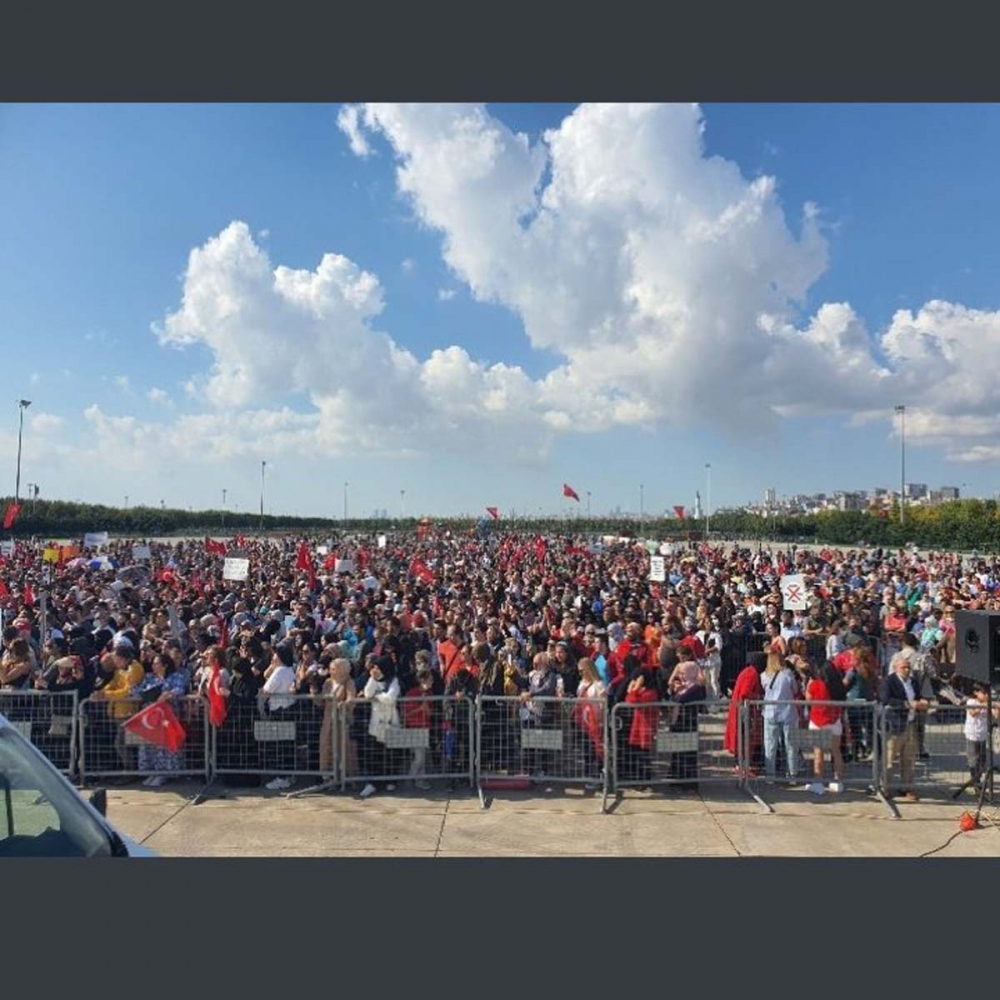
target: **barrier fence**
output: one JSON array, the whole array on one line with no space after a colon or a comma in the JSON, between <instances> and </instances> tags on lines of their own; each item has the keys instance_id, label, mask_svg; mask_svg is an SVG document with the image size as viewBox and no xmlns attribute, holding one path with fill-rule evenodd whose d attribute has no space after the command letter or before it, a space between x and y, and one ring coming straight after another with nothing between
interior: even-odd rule
<instances>
[{"instance_id":1,"label":"barrier fence","mask_svg":"<svg viewBox=\"0 0 1000 1000\"><path fill-rule=\"evenodd\" d=\"M605 699L543 697L530 696L526 693L521 696L482 696L478 699L477 752L479 789L481 797L487 785L512 781L541 784L582 784L594 790L607 788L607 707Z\"/></svg>"},{"instance_id":2,"label":"barrier fence","mask_svg":"<svg viewBox=\"0 0 1000 1000\"><path fill-rule=\"evenodd\" d=\"M338 706L330 695L266 694L262 692L253 702L230 698L226 719L218 729L212 726L211 769L214 775L242 776L253 782L263 776L289 779L305 775L334 781L339 774Z\"/></svg>"},{"instance_id":3,"label":"barrier fence","mask_svg":"<svg viewBox=\"0 0 1000 1000\"><path fill-rule=\"evenodd\" d=\"M672 700L646 703L617 703L611 713L612 750L612 787L619 790L629 787L649 787L667 785L696 788L703 783L718 782L738 783L741 779L738 758L727 751L724 746L728 703L721 701L677 702Z\"/></svg>"},{"instance_id":4,"label":"barrier fence","mask_svg":"<svg viewBox=\"0 0 1000 1000\"><path fill-rule=\"evenodd\" d=\"M965 792L978 795L982 782L988 775L989 755L986 707L955 706L937 704L924 711L911 711L889 707L881 713L878 730L881 749L878 762L880 786L890 798L904 792L928 792L944 788L952 791L952 798L958 798ZM994 756L999 752L997 729L992 729Z\"/></svg>"},{"instance_id":5,"label":"barrier fence","mask_svg":"<svg viewBox=\"0 0 1000 1000\"><path fill-rule=\"evenodd\" d=\"M997 728L986 728L985 707L932 702L927 711L887 708L873 702L744 701L734 710L727 701L618 703L610 711L604 699L430 696L398 699L393 703L357 701L337 704L327 696L266 695L249 704L232 699L222 728L209 726L206 699L192 695L171 702L186 735L183 747L172 753L131 734L123 726L143 705L137 700L88 698L78 703L76 692L0 691L0 711L64 773L86 779L102 777L199 777L246 775L258 783L264 777L311 776L338 787L409 781L421 789L442 780L475 788L512 782L516 785L577 784L607 793L638 787L734 785L760 799L766 785L838 784L890 796L908 791L955 797L977 794L989 769L988 733L999 753ZM725 748L730 711L736 711L738 748Z\"/></svg>"},{"instance_id":6,"label":"barrier fence","mask_svg":"<svg viewBox=\"0 0 1000 1000\"><path fill-rule=\"evenodd\" d=\"M401 697L393 702L361 699L340 705L340 752L342 786L411 781L418 787L427 788L431 781L444 780L466 784L471 788L475 785L476 735L482 729L475 724L476 703L469 698L456 696Z\"/></svg>"},{"instance_id":7,"label":"barrier fence","mask_svg":"<svg viewBox=\"0 0 1000 1000\"><path fill-rule=\"evenodd\" d=\"M183 745L175 751L158 746L127 730L124 725L141 709L147 707L140 699L126 698L109 700L95 695L81 701L78 712L80 781L83 785L88 777L163 777L198 776L208 781L211 766L206 699L196 695L189 695L171 700L170 704L185 733Z\"/></svg>"},{"instance_id":8,"label":"barrier fence","mask_svg":"<svg viewBox=\"0 0 1000 1000\"><path fill-rule=\"evenodd\" d=\"M832 785L874 792L879 788L878 758L876 752L878 706L875 702L853 701L795 701L745 701L741 707L742 745L747 788L755 797L759 797L765 784L801 785L828 782Z\"/></svg>"},{"instance_id":9,"label":"barrier fence","mask_svg":"<svg viewBox=\"0 0 1000 1000\"><path fill-rule=\"evenodd\" d=\"M77 758L78 695L76 691L66 692L35 690L13 691L0 691L0 711L17 730L40 750L58 770L67 775L74 775Z\"/></svg>"}]
</instances>

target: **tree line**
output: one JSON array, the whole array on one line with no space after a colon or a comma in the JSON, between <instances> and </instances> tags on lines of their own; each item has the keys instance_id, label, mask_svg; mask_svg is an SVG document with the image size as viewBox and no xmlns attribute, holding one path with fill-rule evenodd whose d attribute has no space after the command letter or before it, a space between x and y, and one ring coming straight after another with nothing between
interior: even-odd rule
<instances>
[{"instance_id":1,"label":"tree line","mask_svg":"<svg viewBox=\"0 0 1000 1000\"><path fill-rule=\"evenodd\" d=\"M995 500L964 499L932 506L908 506L901 520L898 504L884 514L865 511L825 511L812 515L767 517L747 511L716 511L710 518L711 539L742 539L779 542L824 543L853 547L862 542L870 546L897 547L912 543L925 548L979 549L985 552L1000 551L1000 510ZM108 531L111 535L140 536L291 532L310 534L349 532L408 532L418 529L420 518L371 518L299 517L216 510L190 510L138 506L126 508L51 500L21 500L21 512L11 533L17 537L72 538L89 532ZM433 518L435 528L457 532L511 530L529 533L609 535L632 538L695 540L705 537L706 519L647 518L575 517L490 518L469 516ZM1 501L4 510L12 498Z\"/></svg>"}]
</instances>

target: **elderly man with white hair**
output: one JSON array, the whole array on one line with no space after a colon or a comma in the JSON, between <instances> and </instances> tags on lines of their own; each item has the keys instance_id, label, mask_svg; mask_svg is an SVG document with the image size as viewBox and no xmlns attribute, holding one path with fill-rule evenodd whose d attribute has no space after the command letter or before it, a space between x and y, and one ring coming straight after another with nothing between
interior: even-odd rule
<instances>
[{"instance_id":1,"label":"elderly man with white hair","mask_svg":"<svg viewBox=\"0 0 1000 1000\"><path fill-rule=\"evenodd\" d=\"M899 760L901 775L901 797L907 801L919 801L913 790L914 767L918 745L917 716L929 708L929 702L921 698L912 677L911 659L898 652L891 661L891 672L883 681L880 693L880 701L885 709L888 735L886 751L886 769L888 774Z\"/></svg>"}]
</instances>

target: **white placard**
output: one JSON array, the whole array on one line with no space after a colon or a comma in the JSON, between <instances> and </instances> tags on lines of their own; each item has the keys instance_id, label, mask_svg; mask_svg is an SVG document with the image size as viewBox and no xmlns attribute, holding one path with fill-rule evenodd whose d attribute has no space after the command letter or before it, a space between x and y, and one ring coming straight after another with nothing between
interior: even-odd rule
<instances>
[{"instance_id":1,"label":"white placard","mask_svg":"<svg viewBox=\"0 0 1000 1000\"><path fill-rule=\"evenodd\" d=\"M650 563L649 580L656 582L664 582L666 578L665 567L665 559L661 556L655 555L650 557Z\"/></svg>"},{"instance_id":2,"label":"white placard","mask_svg":"<svg viewBox=\"0 0 1000 1000\"><path fill-rule=\"evenodd\" d=\"M355 563L353 559L341 559L337 558L335 564L335 573L353 573L355 570Z\"/></svg>"},{"instance_id":3,"label":"white placard","mask_svg":"<svg viewBox=\"0 0 1000 1000\"><path fill-rule=\"evenodd\" d=\"M316 547L316 552L318 555L325 556L329 554L329 547L325 545L321 545Z\"/></svg>"},{"instance_id":4,"label":"white placard","mask_svg":"<svg viewBox=\"0 0 1000 1000\"><path fill-rule=\"evenodd\" d=\"M84 537L84 546L88 548L97 548L108 544L109 540L108 531L100 532L86 533Z\"/></svg>"},{"instance_id":5,"label":"white placard","mask_svg":"<svg viewBox=\"0 0 1000 1000\"><path fill-rule=\"evenodd\" d=\"M148 545L134 544L132 548L132 556L134 561L141 561L151 559L151 550Z\"/></svg>"},{"instance_id":6,"label":"white placard","mask_svg":"<svg viewBox=\"0 0 1000 1000\"><path fill-rule=\"evenodd\" d=\"M7 557L12 557L14 554L14 550L15 544L13 540L6 540L0 543L0 555Z\"/></svg>"},{"instance_id":7,"label":"white placard","mask_svg":"<svg viewBox=\"0 0 1000 1000\"><path fill-rule=\"evenodd\" d=\"M383 535L379 535L377 539L378 548L382 549L386 548L387 540L387 536Z\"/></svg>"},{"instance_id":8,"label":"white placard","mask_svg":"<svg viewBox=\"0 0 1000 1000\"><path fill-rule=\"evenodd\" d=\"M805 610L808 606L808 590L805 583L805 577L801 574L781 576L780 583L780 588L783 600L783 610Z\"/></svg>"},{"instance_id":9,"label":"white placard","mask_svg":"<svg viewBox=\"0 0 1000 1000\"><path fill-rule=\"evenodd\" d=\"M245 558L238 558L228 557L224 560L223 575L223 579L241 582L248 578L249 570L249 559Z\"/></svg>"},{"instance_id":10,"label":"white placard","mask_svg":"<svg viewBox=\"0 0 1000 1000\"><path fill-rule=\"evenodd\" d=\"M665 542L659 546L659 552L661 556L666 556L671 554L675 551L674 546L669 543Z\"/></svg>"}]
</instances>

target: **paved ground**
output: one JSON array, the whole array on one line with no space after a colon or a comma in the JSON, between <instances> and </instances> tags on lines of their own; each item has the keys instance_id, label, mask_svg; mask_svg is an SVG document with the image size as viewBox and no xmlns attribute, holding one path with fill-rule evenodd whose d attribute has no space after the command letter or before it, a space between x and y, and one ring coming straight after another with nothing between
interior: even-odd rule
<instances>
[{"instance_id":1,"label":"paved ground","mask_svg":"<svg viewBox=\"0 0 1000 1000\"><path fill-rule=\"evenodd\" d=\"M398 856L403 857L514 856L916 856L936 850L957 834L935 857L1000 856L1000 828L990 824L972 833L958 833L958 815L974 803L970 795L964 803L925 800L900 806L902 819L893 819L881 802L854 791L820 798L793 789L769 789L775 812L770 814L737 789L705 790L702 795L677 792L650 794L630 792L601 815L601 799L574 789L497 794L484 810L475 794L400 790L363 801L347 792L291 799L263 790L224 790L225 797L192 804L197 785L169 785L161 789L115 788L109 793L109 817L126 833L163 856Z\"/></svg>"}]
</instances>

